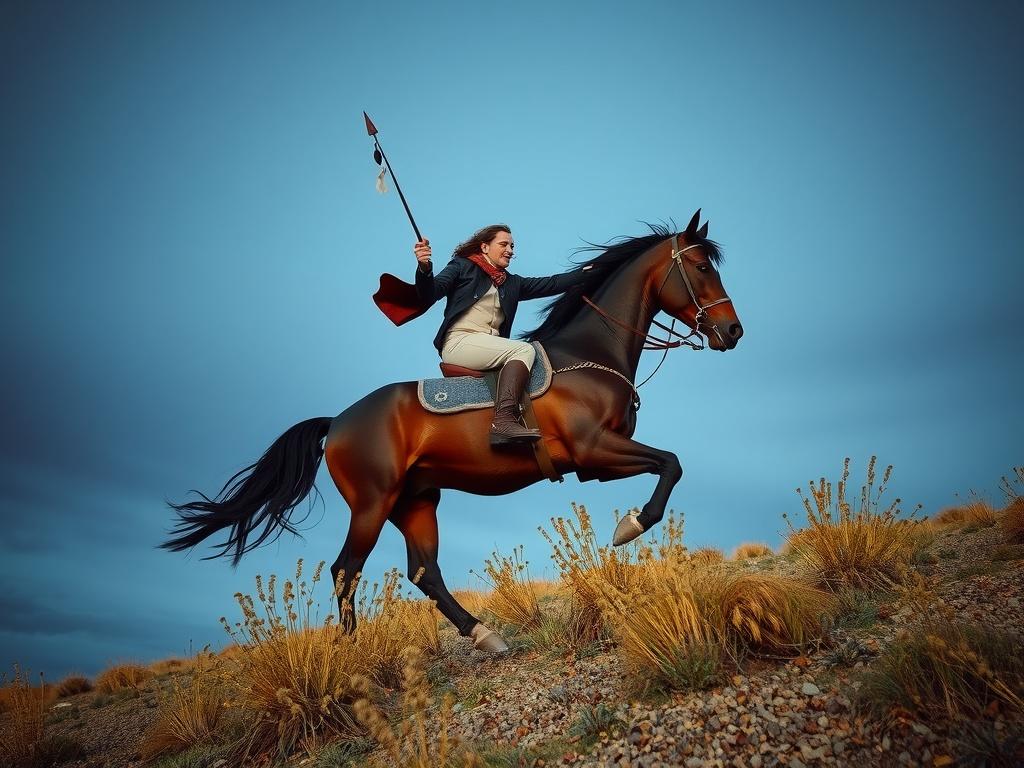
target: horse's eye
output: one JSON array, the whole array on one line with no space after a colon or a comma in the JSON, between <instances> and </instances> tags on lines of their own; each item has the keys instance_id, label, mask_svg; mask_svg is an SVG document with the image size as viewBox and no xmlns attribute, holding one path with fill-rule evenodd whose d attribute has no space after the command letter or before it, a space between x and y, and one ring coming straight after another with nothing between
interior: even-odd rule
<instances>
[{"instance_id":1,"label":"horse's eye","mask_svg":"<svg viewBox=\"0 0 1024 768\"><path fill-rule=\"evenodd\" d=\"M710 271L709 265L705 264L700 264L696 267L698 271L702 273L706 273Z\"/></svg>"}]
</instances>

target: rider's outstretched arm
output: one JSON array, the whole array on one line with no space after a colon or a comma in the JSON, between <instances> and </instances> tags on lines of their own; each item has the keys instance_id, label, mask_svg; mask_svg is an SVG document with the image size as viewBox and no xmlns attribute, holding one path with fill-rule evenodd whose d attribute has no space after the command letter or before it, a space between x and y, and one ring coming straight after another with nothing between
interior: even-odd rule
<instances>
[{"instance_id":1,"label":"rider's outstretched arm","mask_svg":"<svg viewBox=\"0 0 1024 768\"><path fill-rule=\"evenodd\" d=\"M571 287L583 281L587 268L585 267L568 272L547 277L523 277L520 295L521 300L528 300L556 295L564 292Z\"/></svg>"}]
</instances>

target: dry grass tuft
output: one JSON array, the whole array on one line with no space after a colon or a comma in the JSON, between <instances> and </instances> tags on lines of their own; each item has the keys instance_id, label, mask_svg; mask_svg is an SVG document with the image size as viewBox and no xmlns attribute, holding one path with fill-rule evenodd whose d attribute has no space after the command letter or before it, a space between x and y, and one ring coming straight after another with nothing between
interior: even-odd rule
<instances>
[{"instance_id":1,"label":"dry grass tuft","mask_svg":"<svg viewBox=\"0 0 1024 768\"><path fill-rule=\"evenodd\" d=\"M628 596L609 592L601 597L604 614L615 617L614 632L618 652L635 679L647 681L657 687L687 690L700 690L712 684L718 677L725 649L724 619L717 611L717 606L705 602L708 590L699 589L704 585L695 578L696 570L664 567L657 584L647 594ZM718 571L704 571L703 581Z\"/></svg>"},{"instance_id":2,"label":"dry grass tuft","mask_svg":"<svg viewBox=\"0 0 1024 768\"><path fill-rule=\"evenodd\" d=\"M1017 497L1008 504L1003 513L1001 521L1001 528L1003 536L1006 542L1012 544L1024 544L1024 497Z\"/></svg>"},{"instance_id":3,"label":"dry grass tuft","mask_svg":"<svg viewBox=\"0 0 1024 768\"><path fill-rule=\"evenodd\" d=\"M696 549L690 556L690 560L696 567L706 567L720 564L726 561L723 553L720 549L708 547Z\"/></svg>"},{"instance_id":4,"label":"dry grass tuft","mask_svg":"<svg viewBox=\"0 0 1024 768\"><path fill-rule=\"evenodd\" d=\"M46 711L53 697L52 692L43 682L40 675L40 686L31 686L25 680L19 667L15 664L13 681L3 687L6 715L0 730L0 765L19 765L32 759L43 740L44 734Z\"/></svg>"},{"instance_id":5,"label":"dry grass tuft","mask_svg":"<svg viewBox=\"0 0 1024 768\"><path fill-rule=\"evenodd\" d=\"M995 511L989 503L981 499L976 498L962 505L947 508L941 511L931 519L931 523L938 528L949 527L962 527L971 526L988 527L994 525L997 521Z\"/></svg>"},{"instance_id":6,"label":"dry grass tuft","mask_svg":"<svg viewBox=\"0 0 1024 768\"><path fill-rule=\"evenodd\" d=\"M567 589L563 583L559 580L531 580L531 586L539 601L549 597L563 596L567 594Z\"/></svg>"},{"instance_id":7,"label":"dry grass tuft","mask_svg":"<svg viewBox=\"0 0 1024 768\"><path fill-rule=\"evenodd\" d=\"M659 687L688 690L704 688L716 681L726 660L741 653L797 655L808 643L823 636L825 618L835 613L834 599L800 579L766 575L744 574L727 569L652 560L646 566L648 578L643 594L631 597L609 594L603 606L606 620L612 625L620 654L637 679L647 680Z\"/></svg>"},{"instance_id":8,"label":"dry grass tuft","mask_svg":"<svg viewBox=\"0 0 1024 768\"><path fill-rule=\"evenodd\" d=\"M742 574L732 578L720 598L720 610L727 620L729 631L736 632L742 645L751 650L796 655L809 641L822 637L824 617L834 614L836 607L834 599L828 594L798 579L764 574Z\"/></svg>"},{"instance_id":9,"label":"dry grass tuft","mask_svg":"<svg viewBox=\"0 0 1024 768\"><path fill-rule=\"evenodd\" d=\"M191 671L196 663L194 659L169 658L151 663L148 667L151 672L157 676L173 673L183 673Z\"/></svg>"},{"instance_id":10,"label":"dry grass tuft","mask_svg":"<svg viewBox=\"0 0 1024 768\"><path fill-rule=\"evenodd\" d=\"M763 543L741 543L735 550L733 554L732 559L736 561L759 558L774 555L773 550L767 545Z\"/></svg>"},{"instance_id":11,"label":"dry grass tuft","mask_svg":"<svg viewBox=\"0 0 1024 768\"><path fill-rule=\"evenodd\" d=\"M849 459L845 460L837 494L833 499L833 484L822 477L818 483L811 481L809 499L797 488L803 502L809 527L797 532L786 517L791 529L790 544L814 581L819 585L836 592L846 588L875 588L904 579L909 565L922 540L917 530L920 524L911 518L899 519L901 499L897 498L884 512L879 512L879 503L891 474L892 466L886 467L880 486L875 490L875 456L868 464L867 482L861 489L859 508L855 512L845 498L849 472Z\"/></svg>"},{"instance_id":12,"label":"dry grass tuft","mask_svg":"<svg viewBox=\"0 0 1024 768\"><path fill-rule=\"evenodd\" d=\"M485 577L470 571L493 588L486 607L496 616L503 621L519 626L528 631L538 629L543 621L533 583L529 580L528 567L529 563L523 558L523 547L521 545L513 550L512 556L508 557L502 556L496 551L492 553L492 559L485 559Z\"/></svg>"},{"instance_id":13,"label":"dry grass tuft","mask_svg":"<svg viewBox=\"0 0 1024 768\"><path fill-rule=\"evenodd\" d=\"M985 719L1000 711L1021 714L1024 710L1024 665L1019 654L1021 636L983 627L943 620L929 622L901 635L886 651L865 677L859 694L863 705L884 712L896 705L917 713L924 719L948 719L953 722Z\"/></svg>"},{"instance_id":14,"label":"dry grass tuft","mask_svg":"<svg viewBox=\"0 0 1024 768\"><path fill-rule=\"evenodd\" d=\"M95 686L100 693L113 693L121 690L132 689L137 690L147 680L153 677L153 673L145 667L137 664L120 664L112 667L102 672L97 676Z\"/></svg>"},{"instance_id":15,"label":"dry grass tuft","mask_svg":"<svg viewBox=\"0 0 1024 768\"><path fill-rule=\"evenodd\" d=\"M858 694L861 706L884 713L896 706L918 714L923 719L947 719L953 723L990 719L1002 713L1024 714L1024 660L1018 652L1023 636L960 621L950 606L936 596L933 586L918 575L897 590L901 600L922 617L921 623L902 631L864 677Z\"/></svg>"},{"instance_id":16,"label":"dry grass tuft","mask_svg":"<svg viewBox=\"0 0 1024 768\"><path fill-rule=\"evenodd\" d=\"M171 693L163 699L157 719L146 734L139 749L144 761L148 761L160 755L175 754L201 743L209 741L214 737L225 703L222 680L217 679L214 664L217 657L203 653L191 665L191 680L184 687L175 678Z\"/></svg>"},{"instance_id":17,"label":"dry grass tuft","mask_svg":"<svg viewBox=\"0 0 1024 768\"><path fill-rule=\"evenodd\" d=\"M351 709L356 695L349 680L352 673L370 674L375 661L358 646L355 634L346 634L330 613L320 625L313 615L311 592L319 580L324 562L317 567L309 587L302 579L302 560L298 561L294 583L288 579L283 585L279 607L274 574L265 584L257 576L257 590L262 616L258 614L252 597L239 593L235 595L244 618L232 627L223 617L221 621L242 652L228 669L233 692L231 706L239 711L246 728L233 759L241 765L276 756L286 756L297 748L309 749L330 740L354 738L363 732Z\"/></svg>"},{"instance_id":18,"label":"dry grass tuft","mask_svg":"<svg viewBox=\"0 0 1024 768\"><path fill-rule=\"evenodd\" d=\"M92 682L87 677L74 675L67 677L58 684L56 688L56 694L58 698L63 698L92 691L94 687Z\"/></svg>"},{"instance_id":19,"label":"dry grass tuft","mask_svg":"<svg viewBox=\"0 0 1024 768\"><path fill-rule=\"evenodd\" d=\"M380 746L383 754L372 755L369 760L370 766L404 766L408 768L443 768L460 764L468 768L484 765L473 751L462 744L457 736L448 735L448 725L453 705L452 694L446 694L435 715L430 713L430 688L424 671L422 653L411 646L403 652L403 685L402 714L400 725L393 726L386 713L373 703L369 697L371 682L365 676L356 675L353 679L354 690L361 696L354 703L355 714Z\"/></svg>"},{"instance_id":20,"label":"dry grass tuft","mask_svg":"<svg viewBox=\"0 0 1024 768\"><path fill-rule=\"evenodd\" d=\"M584 506L573 503L572 508L577 520L558 517L551 520L557 541L543 528L538 529L552 547L552 558L560 572L562 582L569 588L574 606L575 636L601 638L607 635L602 619L601 605L607 602L607 594L630 595L639 592L644 581L643 570L639 565L642 558L650 556L650 550L641 550L638 541L616 548L598 545L589 514ZM581 626L583 621L590 622L590 626Z\"/></svg>"},{"instance_id":21,"label":"dry grass tuft","mask_svg":"<svg viewBox=\"0 0 1024 768\"><path fill-rule=\"evenodd\" d=\"M225 666L232 708L239 712L245 731L232 758L241 763L285 757L298 750L310 752L326 743L360 738L364 731L353 710L353 703L361 694L352 687L352 675L361 675L379 686L396 685L402 677L402 653L407 645L419 645L422 653L434 653L439 647L436 609L431 601L406 599L398 592L402 575L394 569L386 574L383 585L358 586L359 599L353 601L359 580L357 573L351 592L344 596L344 611L353 611L359 619L356 631L347 634L331 612L321 622L315 614L312 595L325 563L319 563L309 584L302 577L302 560L298 561L294 580L285 581L278 599L275 575L265 585L259 576L256 583L260 612L251 596L236 594L244 618L233 626L221 619L241 652ZM340 574L332 598L337 597L337 584L345 583L344 574Z\"/></svg>"},{"instance_id":22,"label":"dry grass tuft","mask_svg":"<svg viewBox=\"0 0 1024 768\"><path fill-rule=\"evenodd\" d=\"M1006 496L1008 503L1012 503L1016 499L1021 498L1024 494L1024 466L1017 466L1012 468L1013 472L1013 477L1002 476L1000 484L1000 487Z\"/></svg>"},{"instance_id":23,"label":"dry grass tuft","mask_svg":"<svg viewBox=\"0 0 1024 768\"><path fill-rule=\"evenodd\" d=\"M475 589L462 589L451 592L453 596L471 615L478 616L486 609L490 595L486 591Z\"/></svg>"},{"instance_id":24,"label":"dry grass tuft","mask_svg":"<svg viewBox=\"0 0 1024 768\"><path fill-rule=\"evenodd\" d=\"M371 675L379 685L392 688L398 685L402 678L403 661L402 654L407 646L414 645L431 654L436 654L440 649L438 626L439 616L432 601L401 596L402 574L394 568L385 574L383 585L374 584L370 595L362 588L356 609L360 621L356 634L357 644L373 663Z\"/></svg>"}]
</instances>

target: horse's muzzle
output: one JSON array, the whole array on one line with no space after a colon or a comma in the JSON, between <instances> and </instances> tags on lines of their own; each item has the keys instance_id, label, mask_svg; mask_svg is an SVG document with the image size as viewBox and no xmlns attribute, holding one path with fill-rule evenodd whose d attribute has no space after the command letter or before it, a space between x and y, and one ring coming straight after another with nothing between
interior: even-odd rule
<instances>
[{"instance_id":1,"label":"horse's muzzle","mask_svg":"<svg viewBox=\"0 0 1024 768\"><path fill-rule=\"evenodd\" d=\"M707 334L708 340L708 346L712 349L719 351L727 351L734 348L743 334L743 330L741 325L738 320L713 323Z\"/></svg>"}]
</instances>

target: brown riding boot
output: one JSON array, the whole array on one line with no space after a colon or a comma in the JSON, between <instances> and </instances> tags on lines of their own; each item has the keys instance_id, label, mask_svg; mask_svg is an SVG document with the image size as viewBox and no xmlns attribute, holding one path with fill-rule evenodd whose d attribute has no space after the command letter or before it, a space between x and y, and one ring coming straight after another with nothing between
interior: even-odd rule
<instances>
[{"instance_id":1,"label":"brown riding boot","mask_svg":"<svg viewBox=\"0 0 1024 768\"><path fill-rule=\"evenodd\" d=\"M505 364L500 371L496 387L495 411L490 433L490 441L493 446L513 442L531 442L542 438L539 430L528 429L519 423L520 399L529 379L529 371L523 361L513 360Z\"/></svg>"}]
</instances>

